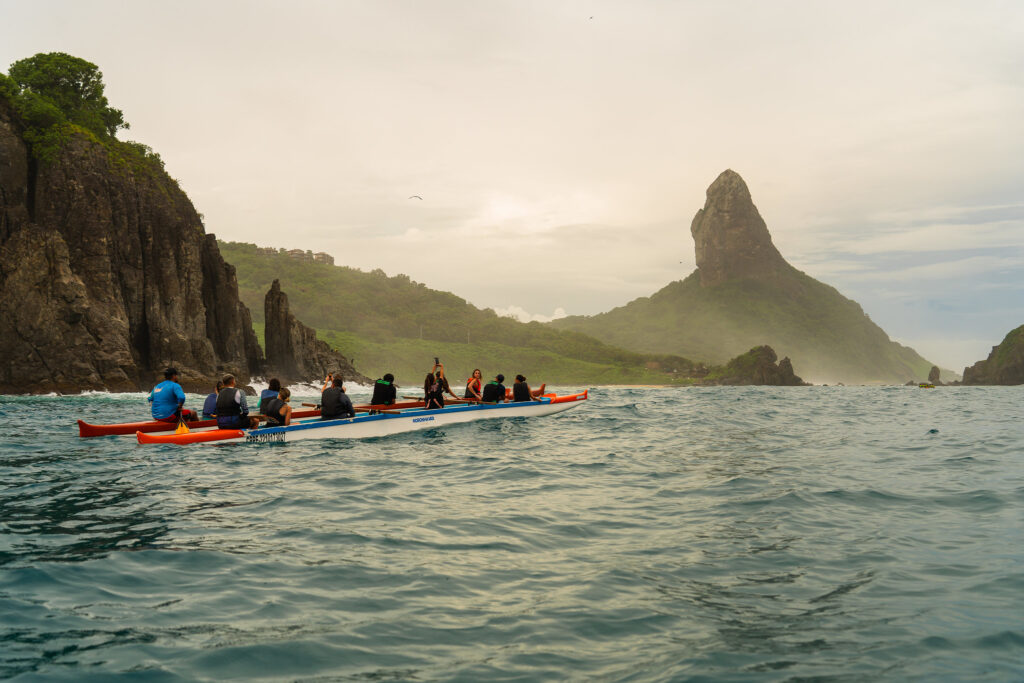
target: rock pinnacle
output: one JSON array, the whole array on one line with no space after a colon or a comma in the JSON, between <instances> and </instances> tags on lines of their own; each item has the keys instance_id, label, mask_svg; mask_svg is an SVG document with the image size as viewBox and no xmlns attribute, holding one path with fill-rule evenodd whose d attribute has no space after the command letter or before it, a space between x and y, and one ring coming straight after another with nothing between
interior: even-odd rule
<instances>
[{"instance_id":1,"label":"rock pinnacle","mask_svg":"<svg viewBox=\"0 0 1024 683\"><path fill-rule=\"evenodd\" d=\"M697 212L691 225L691 233L695 242L696 261L702 287L713 286L729 280L762 278L775 274L787 264L772 242L771 236L752 199L746 184L739 174L727 168L708 188L705 206Z\"/></svg>"}]
</instances>

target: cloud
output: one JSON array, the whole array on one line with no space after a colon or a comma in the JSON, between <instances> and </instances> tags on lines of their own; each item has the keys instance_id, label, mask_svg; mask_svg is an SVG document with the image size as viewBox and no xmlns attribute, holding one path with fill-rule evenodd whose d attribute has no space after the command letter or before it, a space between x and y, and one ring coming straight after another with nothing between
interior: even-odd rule
<instances>
[{"instance_id":1,"label":"cloud","mask_svg":"<svg viewBox=\"0 0 1024 683\"><path fill-rule=\"evenodd\" d=\"M513 318L523 322L540 322L545 323L557 319L565 317L567 315L564 309L560 307L556 308L551 316L539 314L531 314L523 308L515 305L511 305L504 308L498 308L494 310L499 316Z\"/></svg>"},{"instance_id":2,"label":"cloud","mask_svg":"<svg viewBox=\"0 0 1024 683\"><path fill-rule=\"evenodd\" d=\"M1002 280L998 283L982 283L989 278L1001 278L1008 274L1024 270L1024 251L1017 253L965 255L953 254L930 263L914 263L914 253L901 254L902 263L894 263L895 258L888 259L882 264L873 261L865 262L827 262L814 270L819 277L824 270L830 276L865 282L908 283L964 281L964 279L978 279L978 288L990 289L993 284L1010 287L1020 287L1024 282Z\"/></svg>"}]
</instances>

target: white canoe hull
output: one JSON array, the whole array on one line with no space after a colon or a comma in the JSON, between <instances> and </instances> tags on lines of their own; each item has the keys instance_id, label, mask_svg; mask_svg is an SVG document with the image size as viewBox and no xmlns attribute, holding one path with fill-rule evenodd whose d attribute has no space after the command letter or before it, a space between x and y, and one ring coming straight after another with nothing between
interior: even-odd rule
<instances>
[{"instance_id":1,"label":"white canoe hull","mask_svg":"<svg viewBox=\"0 0 1024 683\"><path fill-rule=\"evenodd\" d=\"M569 400L534 402L491 404L454 404L441 409L423 410L405 410L398 414L357 415L353 418L326 421L317 419L299 421L288 426L266 427L245 432L243 436L200 442L205 443L278 443L312 439L365 439L488 419L519 417L535 417L555 414L571 409L586 400L586 394L580 394L577 400Z\"/></svg>"}]
</instances>

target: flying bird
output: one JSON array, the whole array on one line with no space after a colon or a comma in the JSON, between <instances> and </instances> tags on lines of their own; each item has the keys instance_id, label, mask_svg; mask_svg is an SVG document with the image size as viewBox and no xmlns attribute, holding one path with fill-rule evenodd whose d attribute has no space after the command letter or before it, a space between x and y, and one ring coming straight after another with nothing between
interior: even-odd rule
<instances>
[{"instance_id":1,"label":"flying bird","mask_svg":"<svg viewBox=\"0 0 1024 683\"><path fill-rule=\"evenodd\" d=\"M418 199L422 201L422 197L418 195L412 195L414 196L410 196L409 199Z\"/></svg>"}]
</instances>

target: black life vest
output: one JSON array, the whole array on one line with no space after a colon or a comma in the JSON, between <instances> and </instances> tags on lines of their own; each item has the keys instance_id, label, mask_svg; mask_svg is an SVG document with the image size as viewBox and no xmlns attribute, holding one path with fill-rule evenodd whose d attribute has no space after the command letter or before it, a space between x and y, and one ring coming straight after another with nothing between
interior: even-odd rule
<instances>
[{"instance_id":1,"label":"black life vest","mask_svg":"<svg viewBox=\"0 0 1024 683\"><path fill-rule=\"evenodd\" d=\"M490 381L484 386L481 400L484 402L499 402L505 398L505 389L503 385L495 381Z\"/></svg>"},{"instance_id":2,"label":"black life vest","mask_svg":"<svg viewBox=\"0 0 1024 683\"><path fill-rule=\"evenodd\" d=\"M279 398L275 397L266 400L263 412L266 417L274 421L278 424L284 424L283 408L287 404Z\"/></svg>"},{"instance_id":3,"label":"black life vest","mask_svg":"<svg viewBox=\"0 0 1024 683\"><path fill-rule=\"evenodd\" d=\"M277 397L279 392L268 389L262 391L260 396L259 409L260 413L266 414L267 409L266 408L268 401Z\"/></svg>"},{"instance_id":4,"label":"black life vest","mask_svg":"<svg viewBox=\"0 0 1024 683\"><path fill-rule=\"evenodd\" d=\"M341 399L343 392L339 387L332 386L323 391L321 399L321 419L330 419L343 414Z\"/></svg>"},{"instance_id":5,"label":"black life vest","mask_svg":"<svg viewBox=\"0 0 1024 683\"><path fill-rule=\"evenodd\" d=\"M532 399L526 382L515 382L513 385L513 401L516 402L531 401Z\"/></svg>"},{"instance_id":6,"label":"black life vest","mask_svg":"<svg viewBox=\"0 0 1024 683\"><path fill-rule=\"evenodd\" d=\"M371 401L371 405L383 405L395 403L396 393L395 387L391 383L379 378L375 383L373 395Z\"/></svg>"},{"instance_id":7,"label":"black life vest","mask_svg":"<svg viewBox=\"0 0 1024 683\"><path fill-rule=\"evenodd\" d=\"M240 401L236 401L237 392L241 391L235 387L226 387L220 391L217 398L216 411L218 418L223 417L237 416L242 414Z\"/></svg>"}]
</instances>

